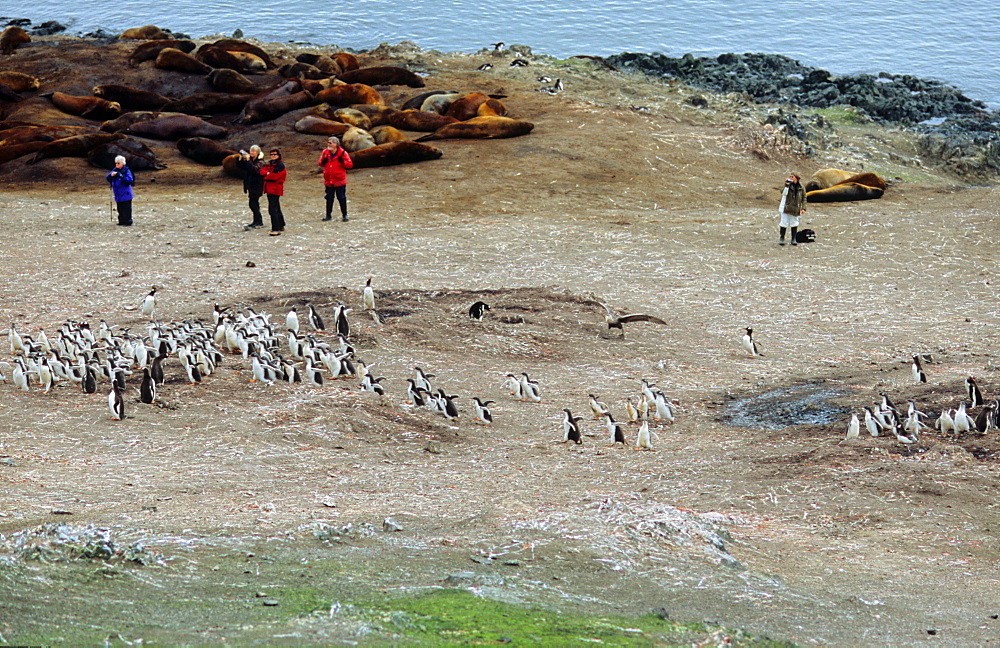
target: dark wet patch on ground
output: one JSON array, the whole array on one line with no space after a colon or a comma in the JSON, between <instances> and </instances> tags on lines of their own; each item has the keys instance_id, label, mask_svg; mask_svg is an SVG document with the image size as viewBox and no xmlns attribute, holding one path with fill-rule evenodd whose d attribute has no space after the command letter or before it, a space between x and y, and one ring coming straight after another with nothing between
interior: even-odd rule
<instances>
[{"instance_id":1,"label":"dark wet patch on ground","mask_svg":"<svg viewBox=\"0 0 1000 648\"><path fill-rule=\"evenodd\" d=\"M806 383L787 387L772 389L762 393L733 398L727 401L719 420L732 426L776 430L791 426L808 424L813 425L821 425L833 423L844 418L850 410L832 401L847 395L842 391L821 384Z\"/></svg>"}]
</instances>

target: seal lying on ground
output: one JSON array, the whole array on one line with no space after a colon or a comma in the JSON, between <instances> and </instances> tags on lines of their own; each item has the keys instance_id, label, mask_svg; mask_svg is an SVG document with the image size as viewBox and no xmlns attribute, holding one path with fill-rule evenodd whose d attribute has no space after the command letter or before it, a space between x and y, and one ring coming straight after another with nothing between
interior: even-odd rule
<instances>
[{"instance_id":1,"label":"seal lying on ground","mask_svg":"<svg viewBox=\"0 0 1000 648\"><path fill-rule=\"evenodd\" d=\"M388 166L438 159L442 157L441 150L432 146L412 141L399 141L382 144L351 153L351 158L355 168L366 168Z\"/></svg>"},{"instance_id":2,"label":"seal lying on ground","mask_svg":"<svg viewBox=\"0 0 1000 648\"><path fill-rule=\"evenodd\" d=\"M37 151L27 164L31 165L48 158L71 157L86 157L91 150L97 146L126 138L126 135L118 133L93 132L59 139L49 143Z\"/></svg>"},{"instance_id":3,"label":"seal lying on ground","mask_svg":"<svg viewBox=\"0 0 1000 648\"><path fill-rule=\"evenodd\" d=\"M120 140L100 145L92 149L87 157L90 164L96 167L109 170L114 168L114 158L119 155L126 156L128 167L134 171L155 170L166 168L165 164L161 163L151 149L141 142L132 138L127 138Z\"/></svg>"},{"instance_id":4,"label":"seal lying on ground","mask_svg":"<svg viewBox=\"0 0 1000 648\"><path fill-rule=\"evenodd\" d=\"M484 139L491 138L506 138L520 136L530 133L534 126L531 122L496 116L481 116L443 126L432 133L416 139L419 142L433 140L460 138Z\"/></svg>"},{"instance_id":5,"label":"seal lying on ground","mask_svg":"<svg viewBox=\"0 0 1000 648\"><path fill-rule=\"evenodd\" d=\"M15 92L23 92L32 90L36 90L40 87L41 83L40 79L20 72L6 70L0 72L0 82L8 86Z\"/></svg>"},{"instance_id":6,"label":"seal lying on ground","mask_svg":"<svg viewBox=\"0 0 1000 648\"><path fill-rule=\"evenodd\" d=\"M31 41L29 34L23 28L13 25L7 27L0 35L0 54L8 55L12 54L14 50L22 44L27 43Z\"/></svg>"},{"instance_id":7,"label":"seal lying on ground","mask_svg":"<svg viewBox=\"0 0 1000 648\"><path fill-rule=\"evenodd\" d=\"M189 40L169 39L162 39L146 42L136 47L130 55L128 61L129 65L137 65L142 62L149 60L155 60L162 50L167 48L171 48L179 50L185 53L189 53L195 49L196 45L193 41Z\"/></svg>"},{"instance_id":8,"label":"seal lying on ground","mask_svg":"<svg viewBox=\"0 0 1000 648\"><path fill-rule=\"evenodd\" d=\"M343 107L355 104L374 104L385 105L383 98L375 89L365 84L354 83L352 84L341 85L330 87L320 92L315 96L318 102L327 103L332 106Z\"/></svg>"},{"instance_id":9,"label":"seal lying on ground","mask_svg":"<svg viewBox=\"0 0 1000 648\"><path fill-rule=\"evenodd\" d=\"M121 111L121 104L94 96L81 96L71 95L60 92L53 92L49 97L53 104L62 111L72 115L102 120L111 119L120 115Z\"/></svg>"},{"instance_id":10,"label":"seal lying on ground","mask_svg":"<svg viewBox=\"0 0 1000 648\"><path fill-rule=\"evenodd\" d=\"M237 152L210 139L199 137L179 139L177 145L178 150L186 157L204 165L213 166L220 166L226 157L236 154Z\"/></svg>"},{"instance_id":11,"label":"seal lying on ground","mask_svg":"<svg viewBox=\"0 0 1000 648\"><path fill-rule=\"evenodd\" d=\"M122 85L107 84L95 86L92 91L93 95L100 97L109 101L116 102L125 110L157 110L172 99L155 92L147 91Z\"/></svg>"},{"instance_id":12,"label":"seal lying on ground","mask_svg":"<svg viewBox=\"0 0 1000 648\"><path fill-rule=\"evenodd\" d=\"M155 67L165 70L182 72L192 74L208 75L212 70L212 67L198 60L194 57L180 50L168 47L160 51L154 62Z\"/></svg>"},{"instance_id":13,"label":"seal lying on ground","mask_svg":"<svg viewBox=\"0 0 1000 648\"><path fill-rule=\"evenodd\" d=\"M335 135L339 136L345 133L351 126L342 122L327 119L313 115L306 115L295 122L294 129L298 132L308 134L327 135L325 136Z\"/></svg>"},{"instance_id":14,"label":"seal lying on ground","mask_svg":"<svg viewBox=\"0 0 1000 648\"><path fill-rule=\"evenodd\" d=\"M828 188L807 192L806 197L807 202L815 203L832 202L841 202L867 200L881 198L884 193L883 189L868 186L854 182L843 182Z\"/></svg>"},{"instance_id":15,"label":"seal lying on ground","mask_svg":"<svg viewBox=\"0 0 1000 648\"><path fill-rule=\"evenodd\" d=\"M160 116L155 118L134 123L121 131L133 135L155 139L168 140L175 140L187 137L199 137L218 138L227 135L227 129L210 123L192 115L181 114L183 115Z\"/></svg>"}]
</instances>

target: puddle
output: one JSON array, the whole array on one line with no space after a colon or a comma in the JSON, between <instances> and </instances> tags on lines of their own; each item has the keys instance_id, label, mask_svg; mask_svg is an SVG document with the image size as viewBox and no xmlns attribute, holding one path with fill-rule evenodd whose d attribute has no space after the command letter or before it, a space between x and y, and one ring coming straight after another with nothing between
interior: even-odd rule
<instances>
[{"instance_id":1,"label":"puddle","mask_svg":"<svg viewBox=\"0 0 1000 648\"><path fill-rule=\"evenodd\" d=\"M790 426L806 424L829 424L845 419L850 408L834 404L830 400L844 396L844 392L815 384L804 384L796 386L772 390L753 396L728 400L719 419L723 422L733 426L759 428L775 430Z\"/></svg>"}]
</instances>

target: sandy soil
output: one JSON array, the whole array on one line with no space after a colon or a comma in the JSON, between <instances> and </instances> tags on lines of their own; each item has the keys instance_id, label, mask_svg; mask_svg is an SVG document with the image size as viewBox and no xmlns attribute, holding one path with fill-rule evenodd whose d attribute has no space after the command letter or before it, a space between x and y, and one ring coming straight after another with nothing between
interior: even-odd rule
<instances>
[{"instance_id":1,"label":"sandy soil","mask_svg":"<svg viewBox=\"0 0 1000 648\"><path fill-rule=\"evenodd\" d=\"M0 320L30 334L81 319L142 331L138 303L153 284L158 288L156 320L210 319L213 303L268 312L276 322L290 306L312 301L327 318L338 300L352 306L357 351L386 381L387 397L359 393L353 380L322 387L250 384L249 363L235 355L199 386L188 385L172 359L159 408L130 399L127 421L109 421L104 387L91 397L66 384L47 394L0 385L0 531L7 536L51 521L102 525L145 542L191 576L210 573L213 556L258 542L274 555L300 551L351 562L366 579L345 590L416 591L464 569L489 580L484 595L564 609L642 613L665 607L673 620L711 621L809 645L993 645L999 630L996 431L948 441L929 431L909 449L889 437L842 442L848 416L887 392L897 403L912 399L931 416L963 399L963 377L976 374L988 399L997 391L996 188L964 186L915 163L908 136L871 127L838 126L840 145L807 160L794 156L795 144L757 125L767 108L746 105L737 97L710 97L710 110L686 105L691 89L626 77L580 62L537 61L531 68L474 72L488 57L410 54L395 60L431 71L428 86L505 92L512 115L535 122L533 134L505 141L441 141L442 160L350 174L351 223L321 223L322 181L312 172L322 139L290 133L287 117L253 134L264 146L282 145L290 172L284 204L289 229L278 239L241 227L248 218L238 183L154 143L169 169L138 176L134 228L114 227L102 172L75 158L3 165L0 201L8 242L0 253ZM815 244L777 247L775 211L786 172L861 166L896 180L881 201L811 206L802 226L817 230ZM598 394L620 418L645 377L679 402L676 424L656 426L653 452L610 446L602 424L588 419L583 446L560 445L562 409L585 415L588 393ZM7 641L41 632L40 612L80 621L41 581L10 568L0 580L6 598L29 590L31 603L0 620ZM435 385L461 397L460 421L405 407L405 381L416 364L435 374ZM176 634L200 643L243 638L240 614L220 612L215 624L173 620ZM106 77L74 50L41 89L83 90ZM623 311L656 313L669 325L635 324L622 339L608 336L595 297ZM519 403L501 387L505 372L527 372L543 385L541 404ZM762 394L764 424L731 425L732 401ZM370 275L386 322L380 326L363 314L359 289ZM908 362L913 353L930 353L927 385L912 385ZM332 641L332 628L317 621L294 626L304 641ZM473 395L494 400L492 428L471 420ZM765 356L748 358L738 345L745 326L753 326ZM557 97L536 92L538 74L562 77L568 89ZM351 523L341 542L319 544L314 532ZM464 313L479 298L494 309L481 324ZM135 579L168 582L170 575L149 567ZM830 422L797 424L804 407ZM42 67L42 51L29 49L15 55ZM818 404L803 405L802 393L821 395ZM382 532L387 516L403 530Z\"/></svg>"}]
</instances>

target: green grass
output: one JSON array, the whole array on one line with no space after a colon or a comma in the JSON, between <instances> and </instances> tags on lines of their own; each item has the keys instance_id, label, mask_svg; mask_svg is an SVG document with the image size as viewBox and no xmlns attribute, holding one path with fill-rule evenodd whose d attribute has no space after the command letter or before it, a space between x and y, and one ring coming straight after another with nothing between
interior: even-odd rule
<instances>
[{"instance_id":1,"label":"green grass","mask_svg":"<svg viewBox=\"0 0 1000 648\"><path fill-rule=\"evenodd\" d=\"M610 616L592 616L573 613L563 613L503 603L478 597L464 590L439 590L407 598L397 598L367 603L369 614L393 625L392 631L409 639L412 645L454 646L483 645L502 645L544 647L578 646L593 644L609 646L690 646L693 640L702 639L714 630L701 624L682 625L653 614L638 617ZM771 647L792 645L747 637L739 632L726 632L735 642L731 645Z\"/></svg>"},{"instance_id":2,"label":"green grass","mask_svg":"<svg viewBox=\"0 0 1000 648\"><path fill-rule=\"evenodd\" d=\"M871 123L870 119L852 107L848 106L835 106L827 108L821 108L810 110L810 113L823 116L826 120L835 125L862 125Z\"/></svg>"}]
</instances>

